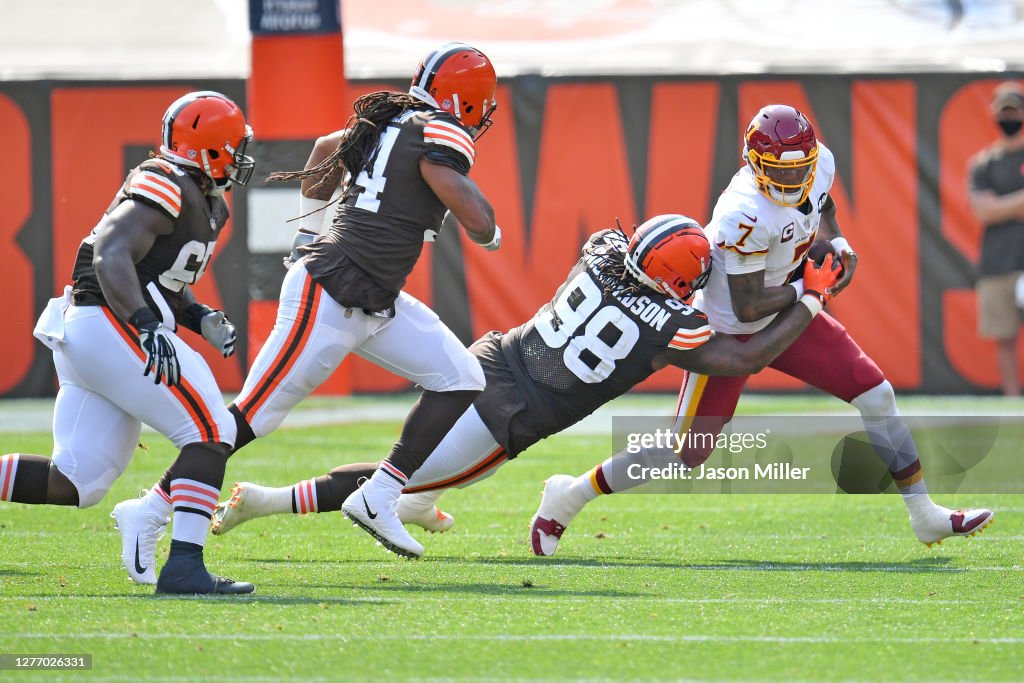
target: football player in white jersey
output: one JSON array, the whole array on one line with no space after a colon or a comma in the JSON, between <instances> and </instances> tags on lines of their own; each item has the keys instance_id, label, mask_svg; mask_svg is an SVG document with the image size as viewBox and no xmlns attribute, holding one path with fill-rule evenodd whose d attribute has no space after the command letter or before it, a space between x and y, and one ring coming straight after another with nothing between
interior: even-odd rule
<instances>
[{"instance_id":1,"label":"football player in white jersey","mask_svg":"<svg viewBox=\"0 0 1024 683\"><path fill-rule=\"evenodd\" d=\"M763 107L752 119L744 135L743 165L719 198L706 232L712 245L713 268L707 288L698 293L695 304L707 313L713 331L745 340L769 324L778 313L803 295L803 283L797 277L814 240L828 240L844 271L830 293L836 294L847 286L855 273L857 258L836 222L836 207L829 193L836 172L832 152L817 140L813 127L804 115L790 105L776 104ZM866 355L837 320L826 313L817 316L792 345L768 365L854 405L859 410L868 435L887 466L909 510L912 529L919 540L929 546L951 536L970 536L989 525L994 514L987 509L951 510L935 504L927 494L914 441L899 416L892 387L874 361ZM585 504L598 495L619 492L643 483L621 475L629 469L624 459L645 460L647 453L619 454L576 478L561 474L548 479L540 508L530 531L535 554L552 555L562 534L548 534L544 529L564 529ZM702 432L721 428L733 415L747 377L707 376L687 371L681 388L676 425L680 427L699 419ZM709 458L714 440L696 441L699 447L687 447L679 454L687 465L693 467Z\"/></svg>"}]
</instances>

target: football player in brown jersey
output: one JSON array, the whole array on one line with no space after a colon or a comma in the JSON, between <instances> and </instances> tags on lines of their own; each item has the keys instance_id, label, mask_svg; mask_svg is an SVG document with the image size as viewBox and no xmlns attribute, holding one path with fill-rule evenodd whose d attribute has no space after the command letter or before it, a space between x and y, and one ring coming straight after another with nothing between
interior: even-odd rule
<instances>
[{"instance_id":1,"label":"football player in brown jersey","mask_svg":"<svg viewBox=\"0 0 1024 683\"><path fill-rule=\"evenodd\" d=\"M423 547L407 532L397 516L396 503L404 485L485 386L480 363L430 309L402 289L424 246L439 232L446 212L453 213L471 240L489 250L498 249L501 239L490 204L468 174L476 159L475 141L490 126L495 107L496 74L490 61L479 49L453 42L427 54L416 69L408 93L381 91L359 97L347 128L318 139L304 171L270 175L273 180L301 180L300 213L317 217L337 189L341 192L330 228L318 237L301 224L281 294L276 326L255 360L243 388L230 408L238 420L237 448L276 429L290 410L326 379L351 352L421 385L423 393L409 414L393 450L344 508L346 515L390 549L403 555L420 556Z\"/></svg>"},{"instance_id":2,"label":"football player in brown jersey","mask_svg":"<svg viewBox=\"0 0 1024 683\"><path fill-rule=\"evenodd\" d=\"M253 172L254 160L244 153L253 134L236 104L220 93L202 91L188 93L171 104L163 118L162 145L158 154L131 170L99 223L81 243L69 286L62 297L52 299L36 326L35 335L52 350L60 386L55 406L53 458L13 453L0 458L0 500L34 504L91 506L98 502L130 462L144 422L169 438L181 452L161 483L144 497L119 504L112 513L122 534L122 561L136 583L156 584L159 593L249 593L254 586L209 574L202 558L210 516L217 502L236 427L207 363L176 333L181 326L201 335L226 357L233 353L237 331L222 312L197 303L189 287L203 275L229 212L222 195L234 183L245 185ZM157 535L173 516L171 552L157 579L154 546Z\"/></svg>"},{"instance_id":3,"label":"football player in brown jersey","mask_svg":"<svg viewBox=\"0 0 1024 683\"><path fill-rule=\"evenodd\" d=\"M667 365L716 374L739 375L764 367L806 328L828 299L827 290L838 280L829 255L820 267L808 261L804 296L773 323L744 344L729 336L713 336L705 314L685 302L706 283L710 270L710 246L698 223L683 215L660 215L645 222L629 240L620 230L604 230L592 236L583 247L581 257L553 298L530 320L506 333L488 332L469 349L483 365L486 387L407 484L399 505L405 509L402 517L427 527L432 515L439 530L449 527L452 519L437 510L435 502L445 488L467 486L489 476L500 466L540 440L565 429ZM235 484L231 499L217 507L212 532L221 535L245 520L270 514L337 511L360 477L375 471L375 463L342 466L325 475L287 487L271 488L249 483Z\"/></svg>"}]
</instances>

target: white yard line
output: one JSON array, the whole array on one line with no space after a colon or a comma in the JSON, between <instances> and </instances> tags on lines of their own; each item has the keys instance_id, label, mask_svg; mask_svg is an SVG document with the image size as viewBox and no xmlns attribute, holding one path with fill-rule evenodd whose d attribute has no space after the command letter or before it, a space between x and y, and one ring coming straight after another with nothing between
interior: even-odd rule
<instances>
[{"instance_id":1,"label":"white yard line","mask_svg":"<svg viewBox=\"0 0 1024 683\"><path fill-rule=\"evenodd\" d=\"M313 407L302 404L284 419L283 428L293 428L345 424L357 422L399 422L405 417L417 397L415 393L409 394L328 398L313 397ZM952 396L946 397L900 396L901 412L907 416L991 416L1020 417L1024 401L1007 400L989 396ZM671 414L675 404L675 396L668 394L631 394L614 400L565 432L585 435L611 435L613 416L654 416ZM0 432L50 431L52 426L53 399L10 399L0 401ZM745 418L786 417L785 411L795 396L751 395L743 398L738 414ZM788 415L792 417L833 416L857 416L857 412L839 400L822 402L828 410L804 411ZM767 411L776 401L781 409L777 416Z\"/></svg>"},{"instance_id":2,"label":"white yard line","mask_svg":"<svg viewBox=\"0 0 1024 683\"><path fill-rule=\"evenodd\" d=\"M776 563L764 562L755 564L703 563L687 564L682 562L664 561L654 558L647 560L634 558L628 562L610 560L608 564L598 564L599 559L588 560L584 565L571 560L536 560L523 556L523 570L533 569L526 563L535 564L538 570L555 567L561 570L579 569L584 571L605 570L630 570L650 567L652 563L660 562L663 568L678 571L750 571L837 572L866 573L879 572L914 573L1023 572L1023 565L1000 566L971 566L957 567L935 566L917 566L905 564L886 564L869 561L832 564L803 564L783 562ZM0 567L23 567L38 568L38 563L1 561ZM107 564L97 563L73 565L75 569L111 568ZM480 562L468 562L468 567L480 567L497 566L497 562L489 562L485 559ZM441 556L434 559L448 563L452 561L458 562L466 559ZM368 564L379 564L382 560L364 560ZM513 561L520 558L499 558L503 562ZM305 560L291 560L296 564L305 564ZM260 560L251 560L258 565Z\"/></svg>"},{"instance_id":3,"label":"white yard line","mask_svg":"<svg viewBox=\"0 0 1024 683\"><path fill-rule=\"evenodd\" d=\"M1003 602L1007 606L1018 606L1021 600L1015 596L1007 596L1002 601L988 600L889 598L692 598L655 596L637 596L567 595L556 597L532 597L526 589L509 589L510 593L506 596L496 595L475 596L469 595L424 595L409 599L417 602L466 603L499 603L513 601L519 604L560 604L583 603L596 601L606 604L619 602L638 603L649 602L673 604L734 604L770 606L868 604L875 606L933 606L962 606L984 605L988 607L999 607ZM73 594L37 596L8 596L7 601L23 601L29 604L40 602L97 601L103 602L148 600L151 595L141 593L137 595L86 596ZM329 597L311 596L309 601L318 600L329 603L352 603L385 604L392 602L394 598L386 596L333 596ZM254 594L249 600L257 603L262 594ZM544 587L538 587L538 591L544 592Z\"/></svg>"},{"instance_id":4,"label":"white yard line","mask_svg":"<svg viewBox=\"0 0 1024 683\"><path fill-rule=\"evenodd\" d=\"M599 641L667 643L766 643L786 645L817 644L883 643L916 644L941 643L1010 645L1024 645L1024 637L1002 637L992 638L924 636L920 637L900 637L885 635L870 638L842 636L814 636L710 635L687 634L667 635L639 634L486 634L473 633L461 634L445 633L445 639L450 642L460 640L490 642L554 642ZM403 634L391 633L374 635L362 634L303 633L297 634L275 632L271 633L241 633L221 634L233 641L302 641L354 642L375 641L437 641L437 634ZM59 640L59 639L96 640L148 639L153 640L194 640L196 633L176 633L146 632L130 633L108 632L21 632L4 634L8 638Z\"/></svg>"}]
</instances>

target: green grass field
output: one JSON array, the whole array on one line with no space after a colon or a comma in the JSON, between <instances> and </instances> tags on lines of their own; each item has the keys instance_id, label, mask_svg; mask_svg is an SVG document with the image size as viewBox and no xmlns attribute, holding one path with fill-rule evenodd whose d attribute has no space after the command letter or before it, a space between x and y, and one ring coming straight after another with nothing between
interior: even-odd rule
<instances>
[{"instance_id":1,"label":"green grass field","mask_svg":"<svg viewBox=\"0 0 1024 683\"><path fill-rule=\"evenodd\" d=\"M437 537L418 532L428 556L413 563L388 554L336 513L259 519L207 543L210 569L258 584L255 596L239 598L166 598L131 583L119 565L119 538L107 514L116 502L151 484L175 454L159 435L143 435L150 450L140 452L104 502L85 511L0 504L0 653L92 653L92 672L0 673L0 680L183 681L369 680L772 680L1012 681L1024 678L1024 495L938 497L945 505L991 506L999 516L993 528L970 540L952 539L931 551L913 539L901 500L893 496L623 495L596 500L567 530L557 558L534 558L525 534L546 475L581 472L609 454L610 437L576 433L550 438L476 488L449 492L441 502L458 519L453 531ZM229 463L227 479L282 485L322 473L337 464L381 457L397 433L397 422L286 429L251 445ZM0 452L50 452L50 435L44 432L0 433ZM774 404L781 413L835 409L836 404L798 397ZM769 399L745 402L747 411L764 411ZM313 401L309 409L328 409L338 403ZM170 541L163 539L157 556L162 561Z\"/></svg>"}]
</instances>

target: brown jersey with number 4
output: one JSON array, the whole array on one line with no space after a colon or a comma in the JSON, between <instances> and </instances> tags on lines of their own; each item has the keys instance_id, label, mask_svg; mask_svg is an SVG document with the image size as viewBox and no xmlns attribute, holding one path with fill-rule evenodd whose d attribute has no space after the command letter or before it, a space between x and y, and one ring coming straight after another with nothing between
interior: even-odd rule
<instances>
[{"instance_id":1,"label":"brown jersey with number 4","mask_svg":"<svg viewBox=\"0 0 1024 683\"><path fill-rule=\"evenodd\" d=\"M446 207L426 183L418 168L421 159L448 166L466 175L475 161L475 147L471 137L453 116L440 110L414 110L404 112L386 126L365 167L356 174L352 187L337 210L330 230L313 243L298 250L305 258L305 266L313 278L341 305L376 311L386 309L393 304L421 253L424 241L432 241L440 230Z\"/></svg>"},{"instance_id":2,"label":"brown jersey with number 4","mask_svg":"<svg viewBox=\"0 0 1024 683\"><path fill-rule=\"evenodd\" d=\"M175 326L175 319L183 304L182 292L185 286L196 283L207 268L221 230L229 218L228 206L221 196L207 196L193 178L181 168L161 159L149 159L133 169L107 209L107 215L123 202L129 199L143 203L162 212L173 220L172 233L158 236L145 256L136 265L136 271L146 302L157 316L172 330ZM94 246L96 234L95 227L81 243L73 270L73 300L76 305L107 305L93 266Z\"/></svg>"},{"instance_id":3,"label":"brown jersey with number 4","mask_svg":"<svg viewBox=\"0 0 1024 683\"><path fill-rule=\"evenodd\" d=\"M485 371L486 388L473 404L494 437L513 456L547 436L562 431L653 374L655 358L669 349L686 350L698 347L710 339L711 329L703 312L650 289L626 286L634 282L617 279L627 242L618 232L607 230L594 234L584 247L581 257L550 303L544 305L530 321L504 334L490 332L471 347Z\"/></svg>"}]
</instances>

